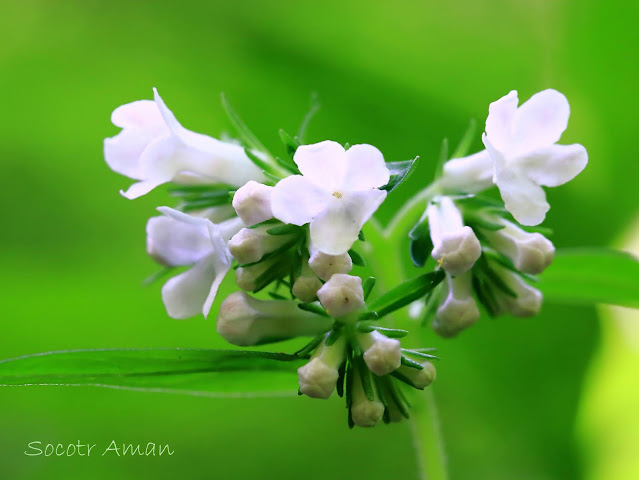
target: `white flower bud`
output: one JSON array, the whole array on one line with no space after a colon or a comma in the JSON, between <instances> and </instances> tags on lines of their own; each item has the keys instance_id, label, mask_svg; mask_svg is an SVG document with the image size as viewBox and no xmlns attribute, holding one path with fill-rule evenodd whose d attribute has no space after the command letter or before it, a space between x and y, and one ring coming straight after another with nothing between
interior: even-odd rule
<instances>
[{"instance_id":1,"label":"white flower bud","mask_svg":"<svg viewBox=\"0 0 639 480\"><path fill-rule=\"evenodd\" d=\"M493 247L508 257L519 271L532 274L538 274L544 271L552 262L554 257L555 249L552 243L545 237L539 233L529 233L518 227L514 224L504 219L500 219L496 221L505 227L497 231L482 230L482 233L486 236Z\"/></svg>"},{"instance_id":2,"label":"white flower bud","mask_svg":"<svg viewBox=\"0 0 639 480\"><path fill-rule=\"evenodd\" d=\"M513 292L517 294L516 298L496 289L496 297L500 313L508 313L514 316L521 317L528 317L537 315L540 311L543 300L543 296L541 292L535 288L527 284L521 276L501 266L495 266L495 270Z\"/></svg>"},{"instance_id":3,"label":"white flower bud","mask_svg":"<svg viewBox=\"0 0 639 480\"><path fill-rule=\"evenodd\" d=\"M257 262L266 254L273 251L282 246L292 237L289 235L270 235L266 233L266 228L258 228L252 229L248 228L244 228L231 238L228 244L229 251L240 264L247 264Z\"/></svg>"},{"instance_id":4,"label":"white flower bud","mask_svg":"<svg viewBox=\"0 0 639 480\"><path fill-rule=\"evenodd\" d=\"M431 237L434 247L432 253L433 258L439 262L442 268L452 275L458 275L470 270L481 254L481 246L472 229L468 226L464 226L461 214L449 197L440 197L439 202L428 206L427 213Z\"/></svg>"},{"instance_id":5,"label":"white flower bud","mask_svg":"<svg viewBox=\"0 0 639 480\"><path fill-rule=\"evenodd\" d=\"M376 426L382 420L385 408L383 404L379 399L376 387L375 382L370 382L374 392L374 401L368 399L362 385L360 373L354 368L353 373L351 416L354 424L358 426L367 428Z\"/></svg>"},{"instance_id":6,"label":"white flower bud","mask_svg":"<svg viewBox=\"0 0 639 480\"><path fill-rule=\"evenodd\" d=\"M274 217L271 208L271 197L273 188L251 180L243 186L237 190L233 198L232 205L238 215L247 226L251 226Z\"/></svg>"},{"instance_id":7,"label":"white flower bud","mask_svg":"<svg viewBox=\"0 0 639 480\"><path fill-rule=\"evenodd\" d=\"M280 300L269 301L256 299L243 292L235 292L227 297L222 303L217 321L217 332L230 343L241 346L247 346L286 339L298 336L313 336L328 331L332 326L332 320L328 318L299 309L296 302Z\"/></svg>"},{"instance_id":8,"label":"white flower bud","mask_svg":"<svg viewBox=\"0 0 639 480\"><path fill-rule=\"evenodd\" d=\"M303 366L298 369L299 388L302 393L313 398L321 398L326 399L330 397L336 385L339 375L338 369L344 360L346 348L346 338L343 334L332 346L326 346L324 342L317 347L309 363Z\"/></svg>"},{"instance_id":9,"label":"white flower bud","mask_svg":"<svg viewBox=\"0 0 639 480\"><path fill-rule=\"evenodd\" d=\"M351 258L347 252L340 255L329 255L317 250L312 253L309 261L309 265L313 272L322 280L327 281L335 274L346 274L350 272L353 266Z\"/></svg>"},{"instance_id":10,"label":"white flower bud","mask_svg":"<svg viewBox=\"0 0 639 480\"><path fill-rule=\"evenodd\" d=\"M317 293L322 286L322 283L317 276L313 275L302 275L297 278L293 285L292 292L294 296L304 303L309 303L315 301L317 298Z\"/></svg>"},{"instance_id":11,"label":"white flower bud","mask_svg":"<svg viewBox=\"0 0 639 480\"><path fill-rule=\"evenodd\" d=\"M349 313L362 308L365 306L361 278L344 274L334 274L330 280L321 287L317 293L320 302L330 315L336 318L341 317Z\"/></svg>"},{"instance_id":12,"label":"white flower bud","mask_svg":"<svg viewBox=\"0 0 639 480\"><path fill-rule=\"evenodd\" d=\"M409 380L412 385L417 388L422 389L433 383L436 378L436 368L431 362L427 361L420 364L424 367L422 370L406 366L402 366L398 369L397 373Z\"/></svg>"},{"instance_id":13,"label":"white flower bud","mask_svg":"<svg viewBox=\"0 0 639 480\"><path fill-rule=\"evenodd\" d=\"M259 286L258 282L262 276L264 274L276 263L276 259L269 259L254 265L247 267L240 267L235 270L235 274L236 284L242 289L248 291L255 291Z\"/></svg>"},{"instance_id":14,"label":"white flower bud","mask_svg":"<svg viewBox=\"0 0 639 480\"><path fill-rule=\"evenodd\" d=\"M376 331L359 335L359 340L362 346L365 351L363 355L364 360L370 371L379 376L385 375L399 368L401 364L401 346L399 340L389 338Z\"/></svg>"},{"instance_id":15,"label":"white flower bud","mask_svg":"<svg viewBox=\"0 0 639 480\"><path fill-rule=\"evenodd\" d=\"M471 292L471 283L472 279L469 271L454 278L447 274L446 280L443 284L441 302L437 310L433 328L438 334L444 337L452 337L456 335L461 331L475 323L480 318L480 313Z\"/></svg>"}]
</instances>

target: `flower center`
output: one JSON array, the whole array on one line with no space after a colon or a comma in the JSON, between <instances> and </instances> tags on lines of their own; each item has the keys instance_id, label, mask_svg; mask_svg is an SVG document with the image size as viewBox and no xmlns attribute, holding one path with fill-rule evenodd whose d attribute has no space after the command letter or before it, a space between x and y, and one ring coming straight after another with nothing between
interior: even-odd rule
<instances>
[{"instance_id":1,"label":"flower center","mask_svg":"<svg viewBox=\"0 0 639 480\"><path fill-rule=\"evenodd\" d=\"M335 191L332 195L337 198L340 199L341 199L343 195L342 194L342 193Z\"/></svg>"}]
</instances>

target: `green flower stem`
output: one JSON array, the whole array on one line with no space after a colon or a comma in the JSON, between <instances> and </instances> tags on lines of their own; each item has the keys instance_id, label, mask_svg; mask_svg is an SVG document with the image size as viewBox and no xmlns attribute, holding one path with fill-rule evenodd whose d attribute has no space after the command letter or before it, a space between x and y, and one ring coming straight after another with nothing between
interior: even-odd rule
<instances>
[{"instance_id":1,"label":"green flower stem","mask_svg":"<svg viewBox=\"0 0 639 480\"><path fill-rule=\"evenodd\" d=\"M436 193L434 188L430 187L421 192L400 211L393 222L385 230L374 218L369 223L370 227L365 230L366 246L370 251L367 257L368 263L381 288L387 290L399 284L405 279L402 271L401 246L405 236L424 210L426 204ZM448 480L446 457L434 395L431 386L425 392L415 395L412 400L413 407L409 421L420 480ZM393 326L409 326L411 323L405 309L389 315Z\"/></svg>"}]
</instances>

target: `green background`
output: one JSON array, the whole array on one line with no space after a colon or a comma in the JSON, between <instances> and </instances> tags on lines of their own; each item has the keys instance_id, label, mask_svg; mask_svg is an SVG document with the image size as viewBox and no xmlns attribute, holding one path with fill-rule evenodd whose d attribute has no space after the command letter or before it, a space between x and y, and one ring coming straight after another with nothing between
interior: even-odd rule
<instances>
[{"instance_id":1,"label":"green background","mask_svg":"<svg viewBox=\"0 0 639 480\"><path fill-rule=\"evenodd\" d=\"M8 1L0 6L0 199L4 209L0 243L1 289L0 358L68 348L123 347L224 347L214 330L214 316L177 322L166 317L157 285L143 289L140 282L157 268L144 254L144 225L156 206L169 201L162 190L130 202L117 194L131 182L110 171L102 159L102 139L118 132L109 122L111 111L120 104L150 96L154 85L186 128L213 135L229 129L218 99L222 90L264 143L279 149L278 128L295 131L307 109L311 92L318 92L323 108L310 126L308 139L375 144L390 161L422 156L423 163L409 185L398 190L379 213L382 220L390 218L401 200L429 181L443 136L457 142L471 117L482 127L489 103L517 88L523 101L542 88L557 88L569 97L573 116L561 143L582 142L590 153L589 167L571 184L547 192L552 206L546 225L556 230L553 240L558 246L609 245L637 214L637 79L637 5L623 1L397 1L245 2ZM0 390L0 477L9 479L270 478L416 478L414 457L406 424L348 431L342 402L292 398L228 400L83 388L35 387ZM582 448L575 428L584 379L600 336L595 308L546 305L539 318L483 320L452 342L428 336L442 356L436 390L452 479L573 479L585 477L592 458ZM110 441L170 443L176 455L160 458L28 458L23 453L29 441L96 443L105 449Z\"/></svg>"}]
</instances>

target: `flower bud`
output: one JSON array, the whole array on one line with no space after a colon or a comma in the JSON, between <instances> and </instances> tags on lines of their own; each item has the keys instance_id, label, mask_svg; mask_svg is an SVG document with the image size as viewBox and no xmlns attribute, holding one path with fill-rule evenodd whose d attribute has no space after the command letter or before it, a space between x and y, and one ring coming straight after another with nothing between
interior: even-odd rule
<instances>
[{"instance_id":1,"label":"flower bud","mask_svg":"<svg viewBox=\"0 0 639 480\"><path fill-rule=\"evenodd\" d=\"M279 235L275 236L267 234L265 228L257 228L253 229L247 228L243 228L236 234L231 239L228 244L228 248L235 259L241 264L248 264L257 262L266 254L271 252L284 245L292 237L289 235Z\"/></svg>"},{"instance_id":2,"label":"flower bud","mask_svg":"<svg viewBox=\"0 0 639 480\"><path fill-rule=\"evenodd\" d=\"M433 328L438 334L444 337L451 337L456 336L459 332L475 323L480 318L480 313L471 292L471 282L472 280L470 272L453 277L447 274L446 280L443 284L441 302L437 310Z\"/></svg>"},{"instance_id":3,"label":"flower bud","mask_svg":"<svg viewBox=\"0 0 639 480\"><path fill-rule=\"evenodd\" d=\"M248 291L254 291L264 284L263 278L265 273L275 265L277 259L269 259L252 266L244 267L240 267L235 270L235 274L236 284L242 289Z\"/></svg>"},{"instance_id":4,"label":"flower bud","mask_svg":"<svg viewBox=\"0 0 639 480\"><path fill-rule=\"evenodd\" d=\"M374 401L368 399L362 385L361 376L357 369L353 369L353 379L351 395L352 396L351 413L351 417L355 425L366 428L373 427L381 421L384 413L385 408L383 404L379 399L376 387L375 382L371 382L374 393Z\"/></svg>"},{"instance_id":5,"label":"flower bud","mask_svg":"<svg viewBox=\"0 0 639 480\"><path fill-rule=\"evenodd\" d=\"M344 360L346 347L346 337L343 335L333 344L327 347L323 341L316 349L313 355L308 363L298 369L299 388L302 393L313 398L321 398L326 399L330 397L336 385L339 375L338 369Z\"/></svg>"},{"instance_id":6,"label":"flower bud","mask_svg":"<svg viewBox=\"0 0 639 480\"><path fill-rule=\"evenodd\" d=\"M554 257L555 249L552 243L545 237L539 233L529 233L518 227L514 224L504 219L500 219L496 221L505 227L497 231L481 230L494 248L508 257L513 263L516 269L525 273L538 274L544 271L552 262Z\"/></svg>"},{"instance_id":7,"label":"flower bud","mask_svg":"<svg viewBox=\"0 0 639 480\"><path fill-rule=\"evenodd\" d=\"M353 266L351 258L347 252L340 255L329 255L317 250L312 253L309 261L309 265L313 272L322 280L327 281L335 274L346 274L350 272Z\"/></svg>"},{"instance_id":8,"label":"flower bud","mask_svg":"<svg viewBox=\"0 0 639 480\"><path fill-rule=\"evenodd\" d=\"M359 335L359 340L362 346L365 351L363 355L364 360L370 371L379 376L385 375L399 368L401 364L401 346L399 340L389 338L376 331Z\"/></svg>"},{"instance_id":9,"label":"flower bud","mask_svg":"<svg viewBox=\"0 0 639 480\"><path fill-rule=\"evenodd\" d=\"M427 361L420 364L424 367L422 370L406 366L401 366L396 372L409 381L415 388L422 389L430 385L436 378L436 368L431 362Z\"/></svg>"},{"instance_id":10,"label":"flower bud","mask_svg":"<svg viewBox=\"0 0 639 480\"><path fill-rule=\"evenodd\" d=\"M320 288L317 294L321 304L331 316L338 318L356 310L363 308L365 305L361 278L344 274L334 274L331 279Z\"/></svg>"},{"instance_id":11,"label":"flower bud","mask_svg":"<svg viewBox=\"0 0 639 480\"><path fill-rule=\"evenodd\" d=\"M442 268L452 275L458 275L470 270L481 254L481 246L472 229L468 226L464 226L461 214L449 197L440 197L439 204L432 204L427 207L427 214L431 237L434 247L432 253L433 258L439 262Z\"/></svg>"},{"instance_id":12,"label":"flower bud","mask_svg":"<svg viewBox=\"0 0 639 480\"><path fill-rule=\"evenodd\" d=\"M241 346L247 346L282 340L300 336L313 336L328 331L332 326L332 319L299 309L296 302L281 300L275 300L269 301L256 299L243 292L235 292L228 296L221 304L217 322L217 332L230 343Z\"/></svg>"},{"instance_id":13,"label":"flower bud","mask_svg":"<svg viewBox=\"0 0 639 480\"><path fill-rule=\"evenodd\" d=\"M322 283L316 275L313 274L309 275L301 275L294 282L292 290L293 295L301 301L305 303L309 303L315 301L317 298L317 293L322 286Z\"/></svg>"},{"instance_id":14,"label":"flower bud","mask_svg":"<svg viewBox=\"0 0 639 480\"><path fill-rule=\"evenodd\" d=\"M251 226L274 217L271 208L271 195L274 188L251 180L243 186L237 190L233 198L232 205L238 215L247 226Z\"/></svg>"},{"instance_id":15,"label":"flower bud","mask_svg":"<svg viewBox=\"0 0 639 480\"><path fill-rule=\"evenodd\" d=\"M500 276L511 290L518 296L515 298L501 291L497 291L496 298L500 313L507 313L519 317L528 317L537 315L540 311L543 300L543 295L539 290L527 284L521 276L512 271L500 266L496 266L495 270Z\"/></svg>"}]
</instances>

